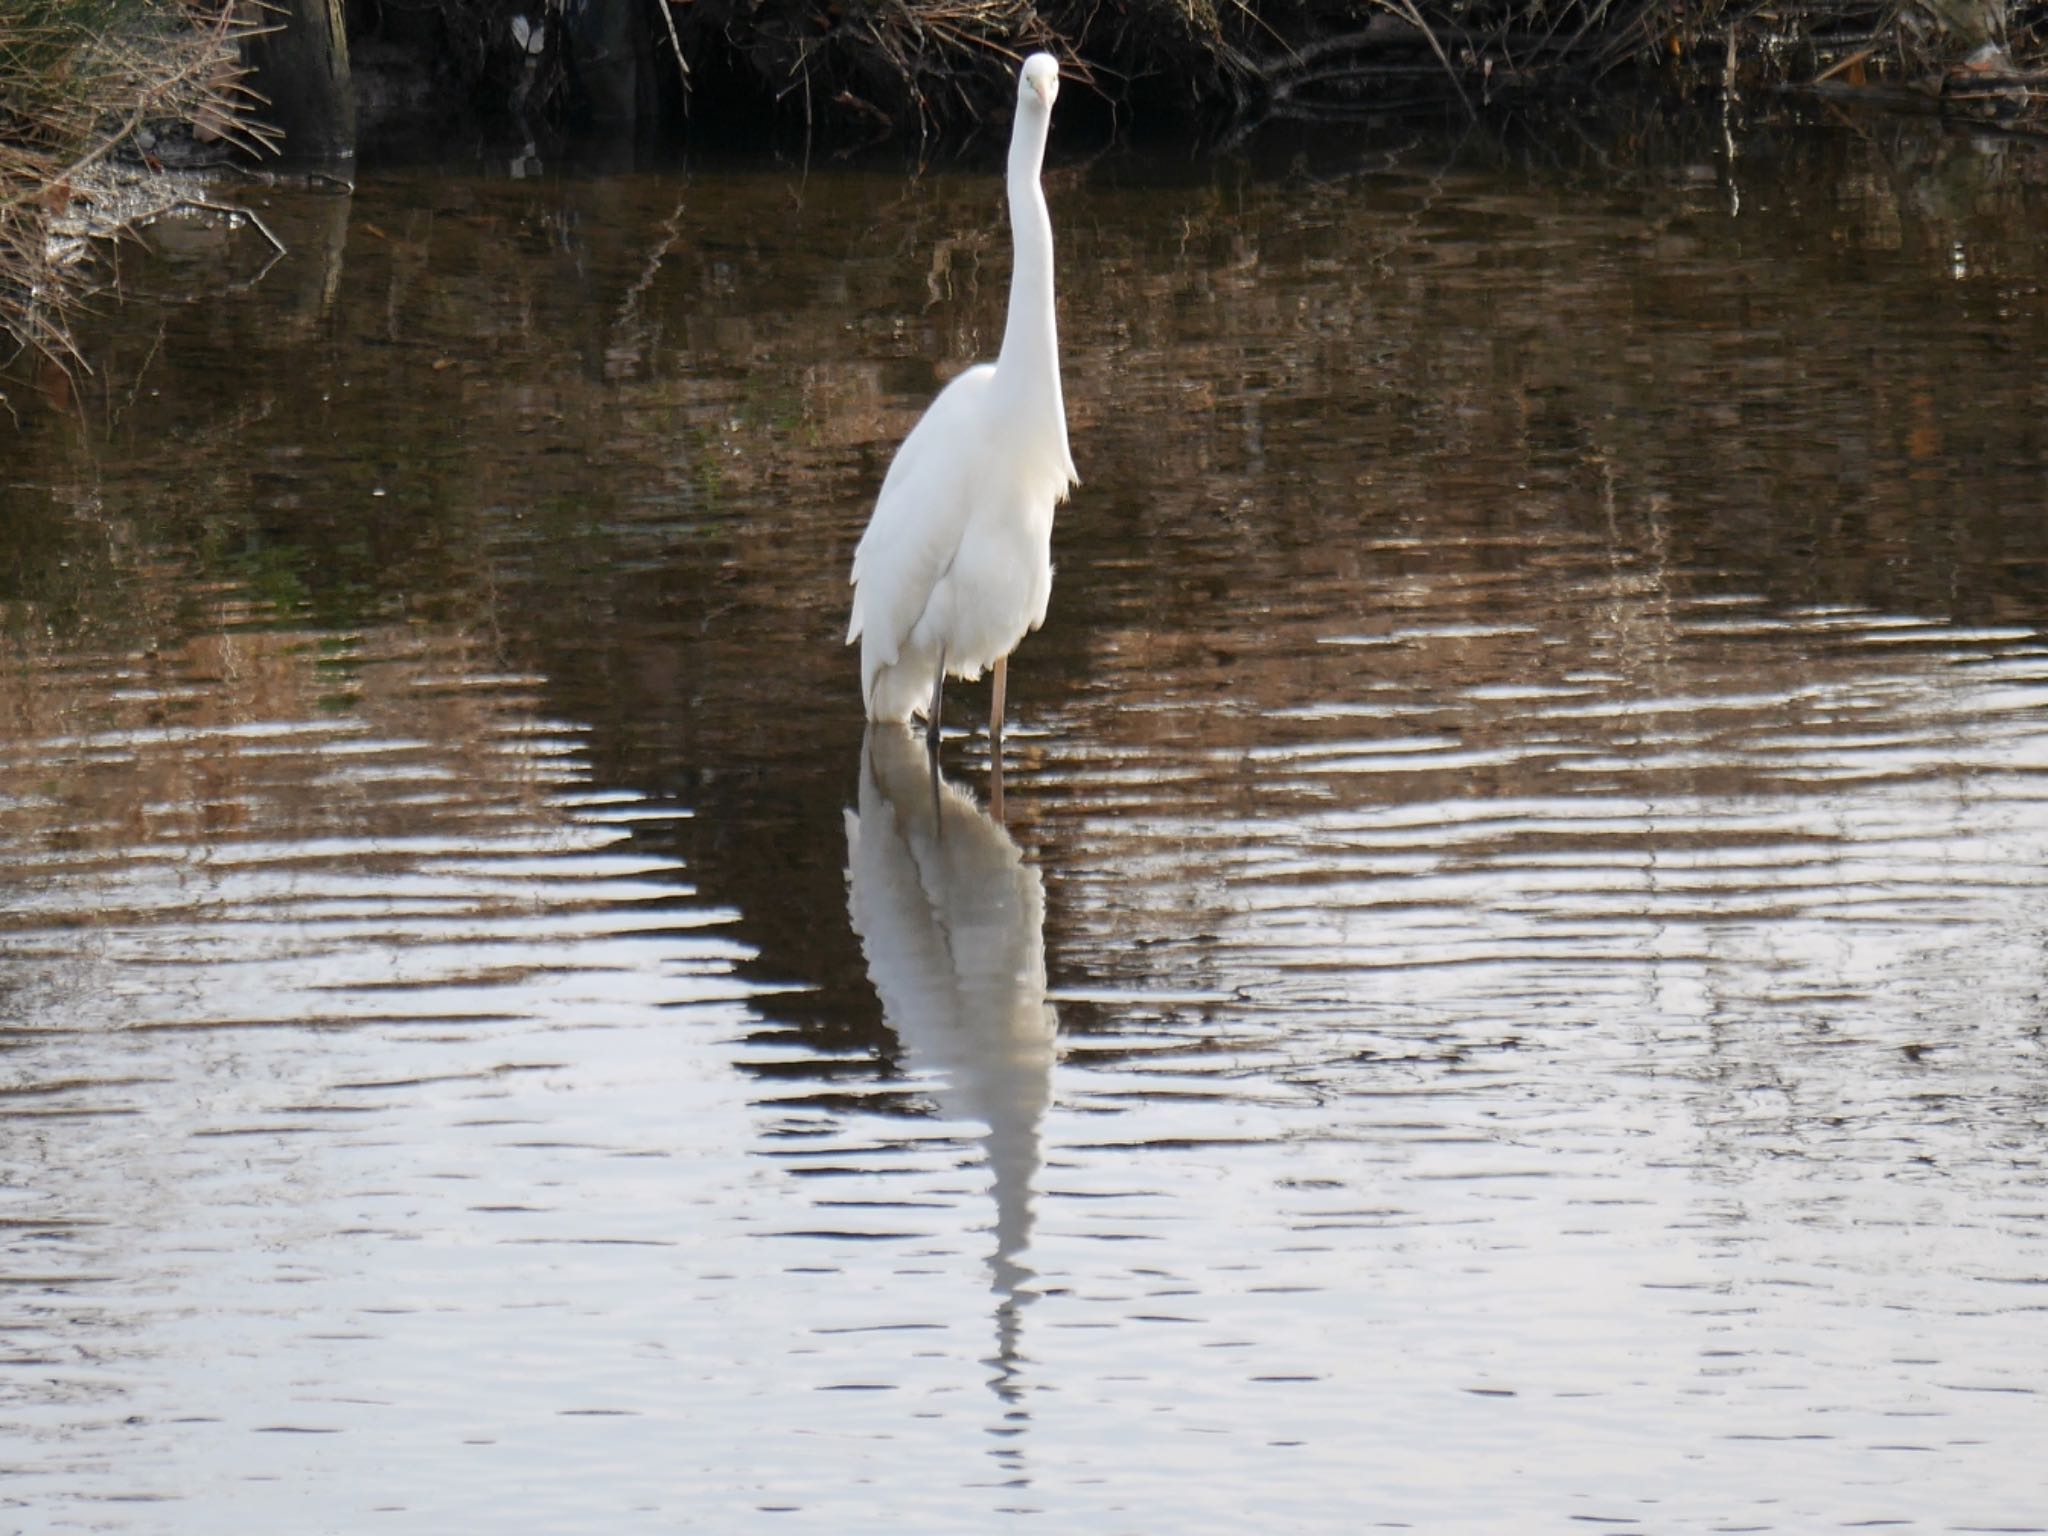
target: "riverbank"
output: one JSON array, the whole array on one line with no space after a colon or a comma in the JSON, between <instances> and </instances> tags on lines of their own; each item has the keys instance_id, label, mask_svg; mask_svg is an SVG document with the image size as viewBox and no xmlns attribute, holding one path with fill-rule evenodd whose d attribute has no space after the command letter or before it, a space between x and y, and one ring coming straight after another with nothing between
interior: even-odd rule
<instances>
[{"instance_id":1,"label":"riverbank","mask_svg":"<svg viewBox=\"0 0 2048 1536\"><path fill-rule=\"evenodd\" d=\"M2048 76L2048 6L1999 0L1821 0L1794 6L1763 0L1267 0L927 0L590 0L565 19L478 16L469 0L432 0L425 11L367 13L350 34L362 74L365 139L467 115L609 124L668 136L749 135L797 126L834 149L894 137L958 142L1007 117L1016 61L1033 48L1056 52L1077 87L1062 97L1065 123L1107 135L1227 135L1269 121L1351 122L1428 109L1478 113L1528 99L1574 100L1647 85L1673 98L1786 88L1896 96L1895 101L2019 123L2036 115Z\"/></svg>"},{"instance_id":2,"label":"riverbank","mask_svg":"<svg viewBox=\"0 0 2048 1536\"><path fill-rule=\"evenodd\" d=\"M184 172L209 164L249 165L282 153L331 157L411 143L579 135L673 145L800 139L807 152L844 153L893 140L952 153L1007 119L1016 57L1031 47L1059 53L1074 83L1061 102L1065 136L1223 141L1276 120L1324 126L1422 114L1577 113L1621 93L1727 101L1783 90L1956 114L2022 129L2040 124L2048 92L2048 4L1922 0L1901 7L1842 0L1792 7L1756 0L1380 0L1269 0L1262 4L1183 0L592 0L569 11L536 4L532 15L448 0L402 10L340 0L284 0L270 25L252 25L230 0L6 0L0 15L0 334L57 365L73 363L68 318L84 295L109 280L116 241L168 212L204 202Z\"/></svg>"}]
</instances>

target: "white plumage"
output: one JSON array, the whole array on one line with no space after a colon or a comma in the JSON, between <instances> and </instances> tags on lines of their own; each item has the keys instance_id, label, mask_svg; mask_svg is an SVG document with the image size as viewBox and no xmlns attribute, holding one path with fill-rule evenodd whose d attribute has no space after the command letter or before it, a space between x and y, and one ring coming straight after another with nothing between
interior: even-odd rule
<instances>
[{"instance_id":1,"label":"white plumage","mask_svg":"<svg viewBox=\"0 0 2048 1536\"><path fill-rule=\"evenodd\" d=\"M1000 739L1007 656L1045 617L1051 584L1050 540L1055 507L1078 478L1070 456L1059 371L1051 226L1039 178L1059 72L1054 58L1034 53L1022 66L1007 180L1015 257L1004 340L996 363L972 366L945 387L907 437L893 460L852 564L854 592L848 642L862 640L862 686L867 715L873 721L902 722L921 712L936 742L943 676L973 679L994 666L990 736Z\"/></svg>"}]
</instances>

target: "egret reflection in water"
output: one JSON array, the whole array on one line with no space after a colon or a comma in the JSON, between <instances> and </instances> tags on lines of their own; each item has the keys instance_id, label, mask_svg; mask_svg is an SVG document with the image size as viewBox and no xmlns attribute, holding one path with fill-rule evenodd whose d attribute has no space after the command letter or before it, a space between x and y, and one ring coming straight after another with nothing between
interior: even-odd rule
<instances>
[{"instance_id":1,"label":"egret reflection in water","mask_svg":"<svg viewBox=\"0 0 2048 1536\"><path fill-rule=\"evenodd\" d=\"M998 1364L1005 1380L1015 1368L1017 1308L1031 1274L1021 1259L1031 1236L1033 1180L1041 1162L1041 1124L1050 1099L1057 1019L1046 997L1043 888L1039 872L972 795L944 778L917 735L903 726L871 726L863 742L858 811L846 812L850 918L888 1026L902 1043L911 1069L932 1079L934 1098L946 1116L981 1122L996 1211L990 1270L998 1297Z\"/></svg>"}]
</instances>

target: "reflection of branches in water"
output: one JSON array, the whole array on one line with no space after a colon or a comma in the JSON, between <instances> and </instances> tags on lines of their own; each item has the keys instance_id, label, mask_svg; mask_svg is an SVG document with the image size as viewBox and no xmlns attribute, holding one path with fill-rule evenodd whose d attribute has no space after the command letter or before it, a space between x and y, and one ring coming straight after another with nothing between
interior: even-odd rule
<instances>
[{"instance_id":1,"label":"reflection of branches in water","mask_svg":"<svg viewBox=\"0 0 2048 1536\"><path fill-rule=\"evenodd\" d=\"M661 272L664 261L682 240L686 198L679 197L667 218L663 221L638 275L623 293L613 321L614 344L607 349L608 377L617 378L630 376L631 367L647 354L659 332L643 322L644 305Z\"/></svg>"},{"instance_id":2,"label":"reflection of branches in water","mask_svg":"<svg viewBox=\"0 0 2048 1536\"><path fill-rule=\"evenodd\" d=\"M1687 169L1714 155L1714 128L1627 121L1580 159L1541 132L1365 152L1321 139L1296 146L1290 178L1267 181L1236 160L1197 187L1151 185L1115 164L1056 186L1070 415L1091 485L1061 527L1151 553L1166 582L1209 583L1175 551L1223 540L1238 563L1385 595L1401 588L1393 557L1329 535L1331 504L1372 509L1361 536L1398 538L1424 507L1477 535L1553 522L1613 540L1606 505L1629 541L1644 506L1669 506L1660 562L1682 572L1734 536L1697 502L1731 510L1760 549L1792 547L1820 510L1862 496L1862 514L1940 562L1956 531L1897 469L1936 446L1928 421L1963 422L1983 463L2025 457L1998 444L2041 414L1935 410L1952 372L1937 355L1856 366L1896 325L1888 290L1840 282L1841 267L1905 245L1941 268L1927 298L2000 304L2044 275L2039 244L1996 237L2038 211L2043 192L2028 162L1957 149L1942 203L1903 195L1912 136L1826 151L1752 135L1745 174L1772 216L1728 221L1716 190ZM387 564L416 551L438 565L428 585L496 594L502 551L544 541L566 571L607 523L606 556L574 592L553 594L511 625L541 647L580 645L603 614L653 614L807 653L826 628L809 563L790 559L792 536L812 540L821 566L856 527L887 451L928 399L932 377L1000 331L1001 282L931 279L936 252L976 250L990 238L995 182L982 176L813 178L794 209L780 179L733 177L686 201L662 183L446 184L431 211L397 197L358 209L338 315L275 335L275 316L222 305L207 320L247 362L234 392L181 362L178 320L150 382L181 407L179 438L205 466L204 498L170 475L151 526L174 540L221 516L301 548L316 579L359 560L326 558L360 538ZM1133 637L1112 609L1145 573L1069 566L1053 620L1101 647L1129 645L1202 688L1229 689L1229 663L1203 658L1234 618L1227 584L1207 596L1213 625ZM354 525L266 512L277 455L301 453L310 419L344 443L379 442L409 470L380 502L389 467L350 455L324 468ZM2038 306L2011 304L2021 348ZM1496 557L1435 552L1438 568ZM1960 239L1970 268L1960 284L1949 271ZM1899 570L1874 551L1867 580ZM796 728L775 711L748 730ZM1777 562L1787 581L1811 562Z\"/></svg>"},{"instance_id":3,"label":"reflection of branches in water","mask_svg":"<svg viewBox=\"0 0 2048 1536\"><path fill-rule=\"evenodd\" d=\"M327 837L389 838L395 848L417 839L422 819L452 824L470 815L536 805L555 785L557 763L514 746L533 735L533 679L512 677L469 636L402 625L362 633L348 645L310 646L299 633L263 628L263 606L222 594L207 604L206 628L188 637L178 632L193 616L112 637L103 651L57 641L36 624L13 631L10 665L0 669L0 714L14 723L0 767L22 774L33 763L61 787L56 794L13 801L0 819L0 840L24 848L119 852L157 836L199 858L216 839L251 835L311 842ZM429 798L351 794L333 750L379 744L443 793ZM189 572L165 565L148 572L138 607L165 618L191 603L183 589Z\"/></svg>"}]
</instances>

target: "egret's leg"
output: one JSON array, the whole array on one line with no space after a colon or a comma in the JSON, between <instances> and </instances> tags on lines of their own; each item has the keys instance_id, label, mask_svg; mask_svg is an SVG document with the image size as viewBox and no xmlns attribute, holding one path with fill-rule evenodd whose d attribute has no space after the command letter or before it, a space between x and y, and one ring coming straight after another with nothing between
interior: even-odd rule
<instances>
[{"instance_id":1,"label":"egret's leg","mask_svg":"<svg viewBox=\"0 0 2048 1536\"><path fill-rule=\"evenodd\" d=\"M940 721L945 671L945 656L942 648L939 657L927 717L927 745L930 750L936 751L940 741Z\"/></svg>"},{"instance_id":2,"label":"egret's leg","mask_svg":"<svg viewBox=\"0 0 2048 1536\"><path fill-rule=\"evenodd\" d=\"M1007 656L995 660L994 664L990 716L990 748L992 756L999 762L1005 709L1007 669Z\"/></svg>"},{"instance_id":3,"label":"egret's leg","mask_svg":"<svg viewBox=\"0 0 2048 1536\"><path fill-rule=\"evenodd\" d=\"M998 750L992 754L990 781L990 813L998 823L1004 821L1003 764L1001 754Z\"/></svg>"}]
</instances>

